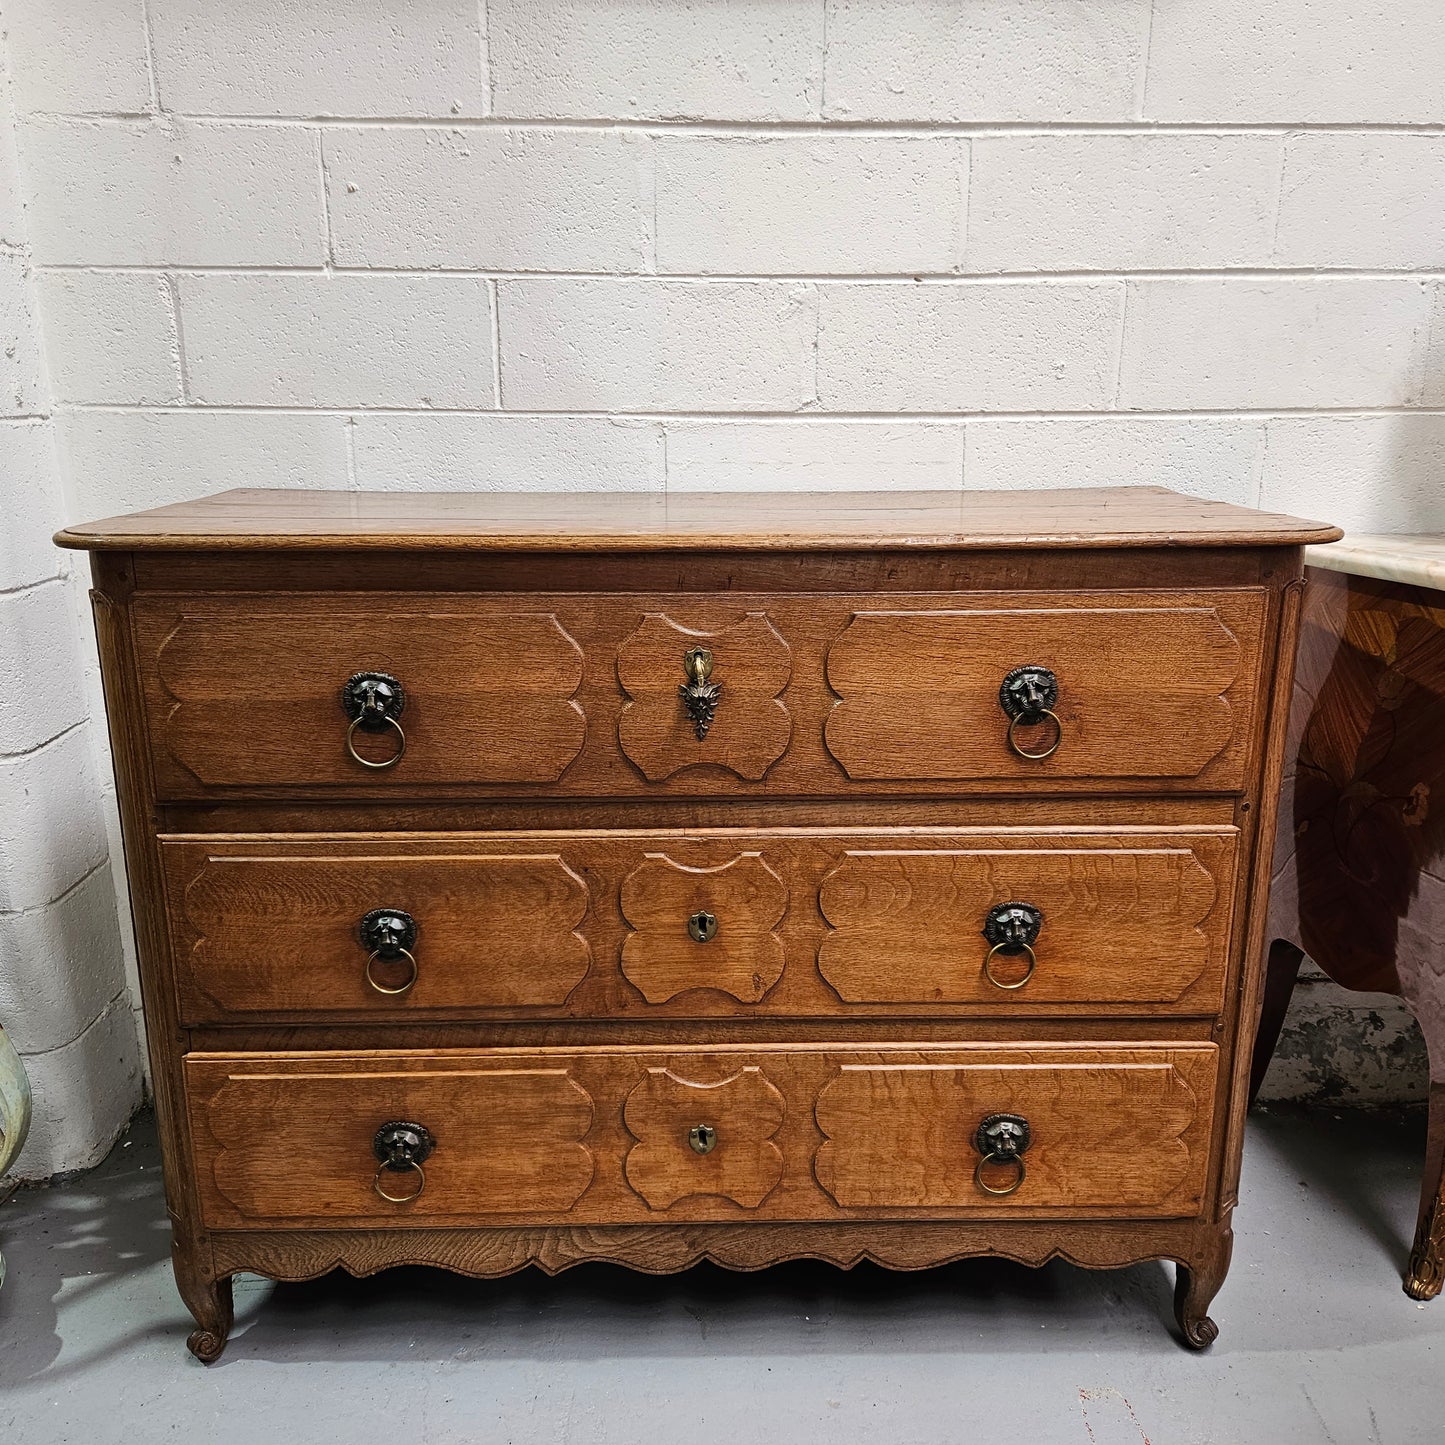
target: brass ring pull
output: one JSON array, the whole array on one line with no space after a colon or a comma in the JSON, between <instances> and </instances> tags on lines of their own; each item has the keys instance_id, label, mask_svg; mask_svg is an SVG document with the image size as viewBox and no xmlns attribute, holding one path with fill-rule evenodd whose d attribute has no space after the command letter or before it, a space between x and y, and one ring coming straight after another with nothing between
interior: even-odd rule
<instances>
[{"instance_id":1,"label":"brass ring pull","mask_svg":"<svg viewBox=\"0 0 1445 1445\"><path fill-rule=\"evenodd\" d=\"M391 1195L382 1188L381 1182L383 1174L389 1171L396 1172L391 1165L384 1163L379 1166L373 1180L373 1190L382 1199L392 1203L403 1204L412 1202L420 1196L425 1189L426 1179L424 1169L420 1163L413 1160L405 1164L401 1172L414 1171L418 1178L417 1188L412 1193L405 1195Z\"/></svg>"},{"instance_id":2,"label":"brass ring pull","mask_svg":"<svg viewBox=\"0 0 1445 1445\"><path fill-rule=\"evenodd\" d=\"M394 954L389 958L404 958L409 966L409 974L405 981L398 986L386 986L378 981L373 971L374 963L384 956L380 950L373 950L368 957L365 968L365 980L371 988L380 994L394 996L405 994L413 987L419 977L419 968L416 958L408 948L398 946Z\"/></svg>"},{"instance_id":3,"label":"brass ring pull","mask_svg":"<svg viewBox=\"0 0 1445 1445\"><path fill-rule=\"evenodd\" d=\"M1020 989L1028 983L1034 974L1037 963L1035 951L1029 943L1020 941L1016 944L1001 942L993 945L986 954L983 965L983 972L990 983L1000 989L1010 991ZM996 976L993 970L993 961L996 955L1006 950L1012 955L1022 952L1027 955L1027 968L1022 977L1014 982L1005 982Z\"/></svg>"},{"instance_id":4,"label":"brass ring pull","mask_svg":"<svg viewBox=\"0 0 1445 1445\"><path fill-rule=\"evenodd\" d=\"M398 741L396 751L390 758L379 761L372 761L359 754L354 746L354 736L366 719L365 715L356 717L350 724L346 736L346 749L352 759L363 766L374 770L384 770L393 767L400 762L406 751L407 742L405 733L400 723L393 717L385 717L385 724L396 733Z\"/></svg>"},{"instance_id":5,"label":"brass ring pull","mask_svg":"<svg viewBox=\"0 0 1445 1445\"><path fill-rule=\"evenodd\" d=\"M976 1185L987 1194L1000 1197L1013 1194L1021 1187L1025 1179L1026 1167L1023 1158L1017 1153L990 1153L981 1157L975 1169L974 1178ZM1012 1164L1016 1166L1016 1173L1012 1181L1004 1187L1000 1188L988 1184L983 1177L983 1170L990 1164Z\"/></svg>"},{"instance_id":6,"label":"brass ring pull","mask_svg":"<svg viewBox=\"0 0 1445 1445\"><path fill-rule=\"evenodd\" d=\"M1019 714L1011 718L1008 729L1007 738L1008 745L1015 755L1025 760L1041 760L1049 758L1059 749L1062 739L1062 727L1059 717L1049 708L1041 708L1033 715ZM1051 720L1054 727L1054 736L1052 744L1042 751L1035 752L1029 751L1020 746L1016 738L1016 730L1021 724L1032 725L1045 719Z\"/></svg>"}]
</instances>

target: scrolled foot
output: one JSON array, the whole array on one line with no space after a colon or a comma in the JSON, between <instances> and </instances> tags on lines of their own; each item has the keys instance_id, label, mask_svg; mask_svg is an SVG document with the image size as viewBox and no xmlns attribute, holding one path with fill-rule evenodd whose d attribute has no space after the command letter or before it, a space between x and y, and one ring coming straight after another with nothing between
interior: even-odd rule
<instances>
[{"instance_id":1,"label":"scrolled foot","mask_svg":"<svg viewBox=\"0 0 1445 1445\"><path fill-rule=\"evenodd\" d=\"M187 1345L190 1352L204 1364L213 1363L221 1354L227 1341L227 1334L199 1327L188 1336Z\"/></svg>"},{"instance_id":2,"label":"scrolled foot","mask_svg":"<svg viewBox=\"0 0 1445 1445\"><path fill-rule=\"evenodd\" d=\"M1178 1264L1174 1303L1175 1315L1184 1343L1193 1350L1206 1350L1218 1339L1219 1329L1208 1313L1209 1306L1224 1281L1232 1251L1232 1233L1226 1230L1211 1240L1198 1257Z\"/></svg>"},{"instance_id":3,"label":"scrolled foot","mask_svg":"<svg viewBox=\"0 0 1445 1445\"><path fill-rule=\"evenodd\" d=\"M187 1346L191 1353L204 1364L213 1363L224 1350L233 1321L233 1301L232 1280L229 1275L215 1280L199 1275L180 1251L173 1254L177 1286L183 1300L199 1327L188 1336Z\"/></svg>"}]
</instances>

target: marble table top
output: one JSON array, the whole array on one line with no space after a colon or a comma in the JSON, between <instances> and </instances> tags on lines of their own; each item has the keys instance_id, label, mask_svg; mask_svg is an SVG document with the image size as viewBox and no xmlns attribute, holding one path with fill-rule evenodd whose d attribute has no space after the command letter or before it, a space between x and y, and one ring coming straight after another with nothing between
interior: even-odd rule
<instances>
[{"instance_id":1,"label":"marble table top","mask_svg":"<svg viewBox=\"0 0 1445 1445\"><path fill-rule=\"evenodd\" d=\"M1340 541L1332 544L1306 547L1305 565L1445 591L1445 533L1411 534L1348 534Z\"/></svg>"}]
</instances>

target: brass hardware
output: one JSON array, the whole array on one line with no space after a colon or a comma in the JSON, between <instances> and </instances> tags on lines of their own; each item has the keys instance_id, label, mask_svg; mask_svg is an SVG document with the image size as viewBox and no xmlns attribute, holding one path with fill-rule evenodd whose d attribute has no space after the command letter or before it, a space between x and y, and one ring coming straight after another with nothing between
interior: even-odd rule
<instances>
[{"instance_id":1,"label":"brass hardware","mask_svg":"<svg viewBox=\"0 0 1445 1445\"><path fill-rule=\"evenodd\" d=\"M1005 1113L997 1113L988 1116L979 1124L973 1142L981 1156L974 1172L975 1183L985 1193L996 1196L1006 1196L1014 1193L1024 1184L1026 1169L1022 1156L1031 1144L1030 1126L1023 1116ZM1000 1188L987 1183L983 1176L985 1168L991 1166L1014 1166L1014 1176L1006 1186Z\"/></svg>"},{"instance_id":2,"label":"brass hardware","mask_svg":"<svg viewBox=\"0 0 1445 1445\"><path fill-rule=\"evenodd\" d=\"M1033 976L1037 962L1033 945L1037 942L1043 921L1042 911L1028 903L1010 902L993 907L986 918L982 933L991 946L984 958L983 971L989 982L1000 989L1011 991L1022 988ZM1022 977L1012 982L1002 981L995 972L994 961L1000 954L1011 957L1022 954L1027 956L1027 967Z\"/></svg>"},{"instance_id":3,"label":"brass hardware","mask_svg":"<svg viewBox=\"0 0 1445 1445\"><path fill-rule=\"evenodd\" d=\"M689 1130L687 1138L690 1147L700 1155L705 1155L713 1151L717 1144L718 1140L717 1130L713 1126L706 1124L701 1124L693 1127Z\"/></svg>"},{"instance_id":4,"label":"brass hardware","mask_svg":"<svg viewBox=\"0 0 1445 1445\"><path fill-rule=\"evenodd\" d=\"M1052 756L1058 749L1062 740L1062 723L1053 709L1058 701L1059 691L1057 678L1051 670L1035 665L1026 665L1011 670L1002 682L999 692L1000 705L1010 720L1007 735L1008 746L1018 757L1030 760L1042 760ZM1054 734L1052 745L1041 751L1030 751L1021 746L1017 738L1017 728L1038 725L1046 720L1053 722Z\"/></svg>"},{"instance_id":5,"label":"brass hardware","mask_svg":"<svg viewBox=\"0 0 1445 1445\"><path fill-rule=\"evenodd\" d=\"M373 1190L381 1198L392 1203L404 1204L414 1201L425 1190L426 1178L422 1165L434 1150L436 1141L426 1126L408 1121L391 1121L378 1128L373 1140L373 1153L380 1162L373 1180ZM407 1195L392 1195L383 1190L381 1182L385 1172L416 1173L418 1181L415 1190Z\"/></svg>"},{"instance_id":6,"label":"brass hardware","mask_svg":"<svg viewBox=\"0 0 1445 1445\"><path fill-rule=\"evenodd\" d=\"M362 946L370 950L364 970L365 981L375 992L391 996L406 994L417 981L419 970L417 961L411 950L416 944L418 928L415 920L406 911L390 908L377 908L367 913L361 921L359 931ZM374 970L378 960L390 962L404 959L409 967L409 975L400 985L388 985L379 981Z\"/></svg>"},{"instance_id":7,"label":"brass hardware","mask_svg":"<svg viewBox=\"0 0 1445 1445\"><path fill-rule=\"evenodd\" d=\"M352 720L346 734L346 750L353 760L365 767L379 770L391 768L400 762L406 751L407 736L398 720L405 708L405 692L401 683L393 676L378 671L354 674L342 689L341 700L345 713ZM370 733L393 731L396 735L396 749L392 757L379 761L368 760L355 749L355 738L358 730Z\"/></svg>"},{"instance_id":8,"label":"brass hardware","mask_svg":"<svg viewBox=\"0 0 1445 1445\"><path fill-rule=\"evenodd\" d=\"M706 911L699 911L692 914L687 920L687 929L690 937L696 942L707 943L717 935L719 925L716 916Z\"/></svg>"},{"instance_id":9,"label":"brass hardware","mask_svg":"<svg viewBox=\"0 0 1445 1445\"><path fill-rule=\"evenodd\" d=\"M684 654L683 665L689 682L679 685L679 692L698 741L705 739L712 724L722 684L709 682L713 667L713 655L708 649L692 648Z\"/></svg>"}]
</instances>

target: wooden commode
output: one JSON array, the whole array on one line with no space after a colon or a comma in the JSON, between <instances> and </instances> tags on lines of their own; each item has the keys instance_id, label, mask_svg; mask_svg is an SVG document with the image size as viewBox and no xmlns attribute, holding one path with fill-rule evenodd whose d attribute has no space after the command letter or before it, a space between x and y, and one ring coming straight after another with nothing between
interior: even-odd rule
<instances>
[{"instance_id":1,"label":"wooden commode","mask_svg":"<svg viewBox=\"0 0 1445 1445\"><path fill-rule=\"evenodd\" d=\"M1228 1263L1304 544L1332 540L1336 529L1142 488L1051 492L744 496L434 495L241 491L63 531L60 544L93 551L95 609L133 898L178 1285L198 1324L190 1349L214 1360L231 1328L230 1276L242 1270L285 1279L422 1262L481 1276L599 1259L662 1272L705 1259L742 1269L802 1256L914 1269L978 1253L1110 1267L1156 1257L1178 1262L1177 1317L1189 1345L1215 1338L1207 1310Z\"/></svg>"}]
</instances>

